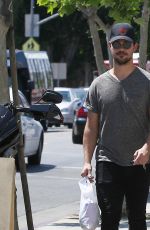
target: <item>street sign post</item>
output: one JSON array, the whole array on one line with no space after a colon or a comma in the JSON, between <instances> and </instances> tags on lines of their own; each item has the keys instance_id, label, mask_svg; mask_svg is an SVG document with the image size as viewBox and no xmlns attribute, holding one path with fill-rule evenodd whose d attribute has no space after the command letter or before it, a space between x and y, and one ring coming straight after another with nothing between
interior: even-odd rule
<instances>
[{"instance_id":1,"label":"street sign post","mask_svg":"<svg viewBox=\"0 0 150 230\"><path fill-rule=\"evenodd\" d=\"M22 49L25 51L39 51L40 50L40 46L38 42L36 41L34 40L36 39L30 38L23 44Z\"/></svg>"}]
</instances>

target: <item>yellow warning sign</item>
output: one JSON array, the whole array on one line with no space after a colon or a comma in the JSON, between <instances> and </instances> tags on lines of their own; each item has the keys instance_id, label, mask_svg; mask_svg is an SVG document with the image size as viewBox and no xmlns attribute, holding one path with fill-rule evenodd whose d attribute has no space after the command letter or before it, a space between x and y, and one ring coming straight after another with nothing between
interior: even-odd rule
<instances>
[{"instance_id":1,"label":"yellow warning sign","mask_svg":"<svg viewBox=\"0 0 150 230\"><path fill-rule=\"evenodd\" d=\"M39 46L38 42L37 42L32 38L30 38L23 44L22 49L25 51L39 51L40 49L40 44Z\"/></svg>"}]
</instances>

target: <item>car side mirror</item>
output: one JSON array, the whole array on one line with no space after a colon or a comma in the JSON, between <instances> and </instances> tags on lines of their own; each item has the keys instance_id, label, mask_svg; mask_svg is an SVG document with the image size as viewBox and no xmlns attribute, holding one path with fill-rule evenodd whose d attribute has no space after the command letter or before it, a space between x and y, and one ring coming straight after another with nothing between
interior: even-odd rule
<instances>
[{"instance_id":1,"label":"car side mirror","mask_svg":"<svg viewBox=\"0 0 150 230\"><path fill-rule=\"evenodd\" d=\"M61 103L62 102L62 98L63 98L61 94L55 91L48 89L47 89L42 96L41 99L42 100L45 102L53 102L55 104Z\"/></svg>"}]
</instances>

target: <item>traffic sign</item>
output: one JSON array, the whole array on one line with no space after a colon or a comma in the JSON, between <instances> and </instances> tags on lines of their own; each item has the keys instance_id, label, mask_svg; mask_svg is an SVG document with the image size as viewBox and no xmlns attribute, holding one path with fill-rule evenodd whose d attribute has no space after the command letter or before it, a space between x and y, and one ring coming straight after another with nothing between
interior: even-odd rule
<instances>
[{"instance_id":1,"label":"traffic sign","mask_svg":"<svg viewBox=\"0 0 150 230\"><path fill-rule=\"evenodd\" d=\"M25 51L39 51L40 49L40 44L39 46L38 42L37 42L32 38L30 38L23 44L22 49Z\"/></svg>"},{"instance_id":2,"label":"traffic sign","mask_svg":"<svg viewBox=\"0 0 150 230\"><path fill-rule=\"evenodd\" d=\"M39 21L39 14L33 14L33 16L30 15L32 14L25 14L25 37L33 37L31 36L35 37L39 37L39 25L37 24Z\"/></svg>"}]
</instances>

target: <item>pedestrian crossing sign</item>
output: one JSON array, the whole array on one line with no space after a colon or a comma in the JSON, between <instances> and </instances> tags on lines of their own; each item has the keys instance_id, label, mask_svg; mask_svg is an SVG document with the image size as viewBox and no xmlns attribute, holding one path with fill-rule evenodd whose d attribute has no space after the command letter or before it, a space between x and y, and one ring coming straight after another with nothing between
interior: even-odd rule
<instances>
[{"instance_id":1,"label":"pedestrian crossing sign","mask_svg":"<svg viewBox=\"0 0 150 230\"><path fill-rule=\"evenodd\" d=\"M39 46L38 42L37 42L32 38L30 38L23 44L22 49L25 51L39 51L40 49L40 44Z\"/></svg>"}]
</instances>

